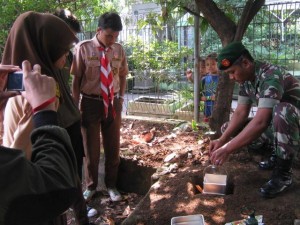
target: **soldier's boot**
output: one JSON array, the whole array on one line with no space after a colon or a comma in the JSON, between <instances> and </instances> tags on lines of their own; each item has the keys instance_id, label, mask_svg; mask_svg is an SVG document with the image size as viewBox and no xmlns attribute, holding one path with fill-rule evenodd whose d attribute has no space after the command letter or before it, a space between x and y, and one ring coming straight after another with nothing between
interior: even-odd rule
<instances>
[{"instance_id":1,"label":"soldier's boot","mask_svg":"<svg viewBox=\"0 0 300 225\"><path fill-rule=\"evenodd\" d=\"M277 158L275 167L272 174L271 179L260 188L260 193L261 193L263 197L270 198L276 197L276 196L284 191L289 187L291 186L292 182L292 163L293 159L285 160Z\"/></svg>"},{"instance_id":2,"label":"soldier's boot","mask_svg":"<svg viewBox=\"0 0 300 225\"><path fill-rule=\"evenodd\" d=\"M277 157L274 150L273 149L271 155L267 160L259 162L259 168L263 170L269 170L274 169L275 165L276 165L276 161Z\"/></svg>"}]
</instances>

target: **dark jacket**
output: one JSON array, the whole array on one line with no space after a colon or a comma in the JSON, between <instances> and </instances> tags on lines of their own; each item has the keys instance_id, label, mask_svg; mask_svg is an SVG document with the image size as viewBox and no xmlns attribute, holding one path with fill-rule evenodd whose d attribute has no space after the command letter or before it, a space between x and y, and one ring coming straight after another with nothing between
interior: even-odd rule
<instances>
[{"instance_id":1,"label":"dark jacket","mask_svg":"<svg viewBox=\"0 0 300 225\"><path fill-rule=\"evenodd\" d=\"M31 137L33 148L32 160L28 161L24 156L23 151L0 147L0 224L11 225L24 225L45 224L68 209L73 202L76 192L76 162L68 134L64 129L57 126L57 114L53 111L43 111L33 115L33 120L35 128L32 133Z\"/></svg>"}]
</instances>

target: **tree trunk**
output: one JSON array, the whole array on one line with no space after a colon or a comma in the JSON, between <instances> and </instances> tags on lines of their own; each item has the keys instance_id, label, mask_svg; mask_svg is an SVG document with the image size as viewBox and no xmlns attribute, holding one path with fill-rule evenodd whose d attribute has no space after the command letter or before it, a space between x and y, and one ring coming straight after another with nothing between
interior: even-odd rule
<instances>
[{"instance_id":1,"label":"tree trunk","mask_svg":"<svg viewBox=\"0 0 300 225\"><path fill-rule=\"evenodd\" d=\"M245 6L241 17L237 25L230 19L220 10L213 0L195 0L197 5L204 17L217 33L221 40L222 46L226 46L228 44L233 41L241 41L246 30L249 24L260 9L264 4L266 0L248 0ZM216 138L221 135L220 128L224 122L228 121L231 109L231 105L232 97L234 86L234 82L230 80L228 75L221 73L219 79L219 81L216 96L216 100L213 111L211 120L209 124L211 129L217 133L211 138Z\"/></svg>"}]
</instances>

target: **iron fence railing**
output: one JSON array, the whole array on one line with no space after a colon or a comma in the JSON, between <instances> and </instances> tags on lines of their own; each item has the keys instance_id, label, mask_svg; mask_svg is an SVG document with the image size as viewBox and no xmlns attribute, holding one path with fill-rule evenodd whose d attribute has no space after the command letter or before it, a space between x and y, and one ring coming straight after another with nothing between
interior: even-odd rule
<instances>
[{"instance_id":1,"label":"iron fence railing","mask_svg":"<svg viewBox=\"0 0 300 225\"><path fill-rule=\"evenodd\" d=\"M138 28L138 21L145 19L147 15L121 15L124 22L124 28L120 34L119 40L125 47L129 61L130 73L127 82L127 89L124 107L124 113L138 115L180 118L189 120L193 118L193 84L187 81L185 74L187 68L193 68L194 30L193 26L188 23L188 14L177 18L173 22L159 30L154 27L149 25L145 26L141 29ZM269 61L284 66L294 75L300 77L300 7L300 1L294 1L267 5L263 6L250 24L244 36L243 41L256 59ZM212 52L217 52L221 47L221 43L214 30L210 28L201 36L200 56L204 56ZM82 21L83 32L78 35L80 40L88 39L93 37L97 28L97 19L91 19ZM176 43L177 49L166 47L167 40ZM139 64L143 69L136 70ZM178 56L179 53L185 51L183 55ZM135 61L139 63L134 65ZM204 107L200 104L201 109ZM181 57L179 61L177 57ZM138 40L140 45L137 44Z\"/></svg>"}]
</instances>

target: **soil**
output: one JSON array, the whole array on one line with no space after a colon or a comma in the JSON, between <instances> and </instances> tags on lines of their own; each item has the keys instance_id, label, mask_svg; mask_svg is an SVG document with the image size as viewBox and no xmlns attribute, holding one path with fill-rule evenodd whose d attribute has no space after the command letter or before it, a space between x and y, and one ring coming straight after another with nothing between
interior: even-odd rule
<instances>
[{"instance_id":1,"label":"soil","mask_svg":"<svg viewBox=\"0 0 300 225\"><path fill-rule=\"evenodd\" d=\"M150 118L148 120L122 119L121 160L130 160L143 167L153 169L151 174L156 171L151 177L149 186L152 185L150 189L144 193L123 191L119 188L123 194L124 200L120 202L111 202L103 187L99 187L96 195L88 204L98 210L98 214L89 220L95 224L138 225L170 225L172 217L202 214L206 225L217 225L244 219L254 210L256 215L262 215L264 224L271 225L292 225L296 219L300 218L300 177L299 162L294 167L293 184L286 192L273 199L262 198L259 193L259 189L270 177L272 171L263 171L258 168L258 162L266 158L269 153L253 152L243 148L231 155L228 161L221 168L228 176L225 195L208 194L200 193L203 189L203 178L204 170L209 164L208 148L209 142L207 125L202 124L193 130L190 124L173 121L155 121ZM69 210L68 217L68 224L75 225L73 213Z\"/></svg>"}]
</instances>

